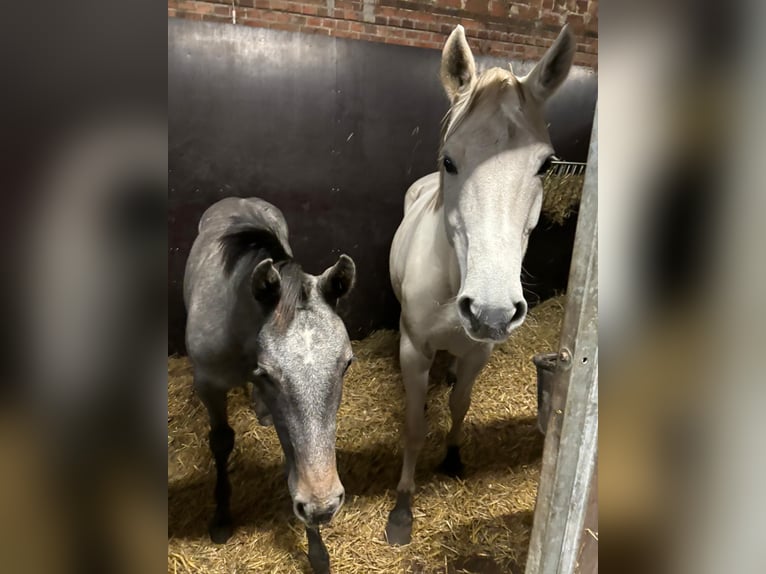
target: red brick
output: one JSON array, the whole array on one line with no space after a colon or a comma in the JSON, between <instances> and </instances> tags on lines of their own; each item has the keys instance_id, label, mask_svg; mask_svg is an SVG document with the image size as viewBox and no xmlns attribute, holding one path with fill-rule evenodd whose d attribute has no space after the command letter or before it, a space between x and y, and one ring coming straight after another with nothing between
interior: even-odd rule
<instances>
[{"instance_id":1,"label":"red brick","mask_svg":"<svg viewBox=\"0 0 766 574\"><path fill-rule=\"evenodd\" d=\"M576 34L582 34L585 30L585 25L583 16L579 14L570 14L567 18L567 22L571 25L572 31Z\"/></svg>"},{"instance_id":2,"label":"red brick","mask_svg":"<svg viewBox=\"0 0 766 574\"><path fill-rule=\"evenodd\" d=\"M398 15L398 11L391 7L383 6L377 8L376 13L382 16L390 17Z\"/></svg>"},{"instance_id":3,"label":"red brick","mask_svg":"<svg viewBox=\"0 0 766 574\"><path fill-rule=\"evenodd\" d=\"M497 17L508 17L508 10L506 2L499 0L492 0L490 6L490 15Z\"/></svg>"},{"instance_id":4,"label":"red brick","mask_svg":"<svg viewBox=\"0 0 766 574\"><path fill-rule=\"evenodd\" d=\"M176 14L177 17L179 17L191 20L201 21L202 19L202 14L193 13L184 11L178 10Z\"/></svg>"},{"instance_id":5,"label":"red brick","mask_svg":"<svg viewBox=\"0 0 766 574\"><path fill-rule=\"evenodd\" d=\"M226 16L218 14L212 13L207 13L202 15L202 19L205 21L220 22L230 22L231 20L230 16Z\"/></svg>"},{"instance_id":6,"label":"red brick","mask_svg":"<svg viewBox=\"0 0 766 574\"><path fill-rule=\"evenodd\" d=\"M478 14L488 14L488 5L487 0L466 0L465 5L465 10L468 12Z\"/></svg>"},{"instance_id":7,"label":"red brick","mask_svg":"<svg viewBox=\"0 0 766 574\"><path fill-rule=\"evenodd\" d=\"M177 3L177 9L181 11L198 14L208 13L212 12L214 7L210 4L200 2L186 1L182 1Z\"/></svg>"}]
</instances>

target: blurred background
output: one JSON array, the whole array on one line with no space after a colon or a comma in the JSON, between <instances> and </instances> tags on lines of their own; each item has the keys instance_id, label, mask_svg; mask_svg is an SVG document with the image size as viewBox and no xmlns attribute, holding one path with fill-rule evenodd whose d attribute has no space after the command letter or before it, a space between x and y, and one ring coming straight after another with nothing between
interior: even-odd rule
<instances>
[{"instance_id":1,"label":"blurred background","mask_svg":"<svg viewBox=\"0 0 766 574\"><path fill-rule=\"evenodd\" d=\"M163 430L166 425L167 256L167 33L164 6L143 0L111 2L19 3L9 6L0 37L3 84L0 111L0 229L4 272L0 300L4 318L2 400L0 407L0 509L0 561L9 572L149 572L166 568L166 504ZM602 568L607 572L763 572L766 564L764 491L766 419L761 412L766 392L761 364L764 342L764 185L761 177L766 79L763 2L613 1L603 5L599 18L600 259L602 364L599 496Z\"/></svg>"}]
</instances>

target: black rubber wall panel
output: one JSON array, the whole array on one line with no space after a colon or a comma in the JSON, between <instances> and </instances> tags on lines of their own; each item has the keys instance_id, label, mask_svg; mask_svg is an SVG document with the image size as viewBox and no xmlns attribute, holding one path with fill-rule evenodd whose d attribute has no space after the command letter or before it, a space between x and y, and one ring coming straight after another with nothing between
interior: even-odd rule
<instances>
[{"instance_id":1,"label":"black rubber wall panel","mask_svg":"<svg viewBox=\"0 0 766 574\"><path fill-rule=\"evenodd\" d=\"M168 19L169 176L169 352L183 352L184 312L182 297L183 268L203 210L225 196L259 196L279 206L287 219L294 254L307 272L318 273L335 262L340 252L352 255L358 266L357 287L340 309L353 339L364 336L374 329L397 327L399 309L388 280L388 248L402 214L402 199L410 183L435 169L440 121L448 106L438 79L439 55L437 51L238 26ZM597 88L594 74L578 71L549 105L553 143L560 155L573 160L585 160ZM563 252L571 251L571 231L564 233ZM564 260L564 285L569 264Z\"/></svg>"}]
</instances>

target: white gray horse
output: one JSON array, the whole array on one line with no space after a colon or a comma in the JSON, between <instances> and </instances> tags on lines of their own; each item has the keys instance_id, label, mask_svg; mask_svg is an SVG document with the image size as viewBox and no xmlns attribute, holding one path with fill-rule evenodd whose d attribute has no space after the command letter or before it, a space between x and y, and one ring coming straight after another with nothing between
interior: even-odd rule
<instances>
[{"instance_id":1,"label":"white gray horse","mask_svg":"<svg viewBox=\"0 0 766 574\"><path fill-rule=\"evenodd\" d=\"M342 254L336 264L319 276L306 275L292 258L287 226L280 210L259 198L227 198L211 206L202 216L198 233L187 262L184 280L184 297L188 313L186 336L188 354L194 366L194 387L207 409L210 420L209 444L216 462L217 478L215 489L216 510L209 530L213 542L224 543L233 533L229 504L230 492L226 463L234 444L234 433L227 420L227 390L254 382L253 398L261 423L274 425L285 455L289 488L296 516L306 525L311 563L317 573L329 571L329 560L317 527L331 519L344 503L344 490L337 473L335 449L336 414L341 398L343 377L353 355L345 325L335 311L336 301L351 290L355 276L355 265L349 257Z\"/></svg>"},{"instance_id":2,"label":"white gray horse","mask_svg":"<svg viewBox=\"0 0 766 574\"><path fill-rule=\"evenodd\" d=\"M405 196L404 216L394 238L390 254L390 272L393 289L402 307L400 322L400 362L406 393L404 458L396 505L390 514L386 531L389 544L407 544L411 538L412 521L411 504L416 463L426 435L425 404L429 370L437 350L445 350L455 357L450 372L455 381L450 400L452 426L447 438L447 454L442 467L448 474L459 475L462 469L458 444L474 381L488 360L494 345L503 341L524 321L527 309L521 286L521 266L529 235L537 223L542 205L542 177L549 167L553 152L543 114L543 105L569 74L576 43L567 26L529 74L518 79L509 69L492 68L477 76L475 63L461 26L457 26L445 43L441 64L441 80L452 105L444 121L439 157L439 171L421 178L412 185Z\"/></svg>"}]
</instances>

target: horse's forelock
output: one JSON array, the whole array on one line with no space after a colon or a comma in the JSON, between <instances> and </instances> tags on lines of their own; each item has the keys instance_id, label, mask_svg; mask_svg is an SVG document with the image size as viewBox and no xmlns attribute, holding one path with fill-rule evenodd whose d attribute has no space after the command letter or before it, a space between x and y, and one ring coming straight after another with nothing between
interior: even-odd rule
<instances>
[{"instance_id":1,"label":"horse's forelock","mask_svg":"<svg viewBox=\"0 0 766 574\"><path fill-rule=\"evenodd\" d=\"M281 291L279 301L274 311L273 320L280 331L286 330L294 319L297 308L308 301L310 287L306 278L299 264L292 260L290 260L278 267L281 277Z\"/></svg>"},{"instance_id":2,"label":"horse's forelock","mask_svg":"<svg viewBox=\"0 0 766 574\"><path fill-rule=\"evenodd\" d=\"M496 92L507 85L513 85L519 93L520 100L524 100L523 91L519 83L511 71L496 67L483 71L479 77L456 97L442 121L442 130L440 146L440 158L443 146L447 139L457 128L483 98L492 92Z\"/></svg>"}]
</instances>

